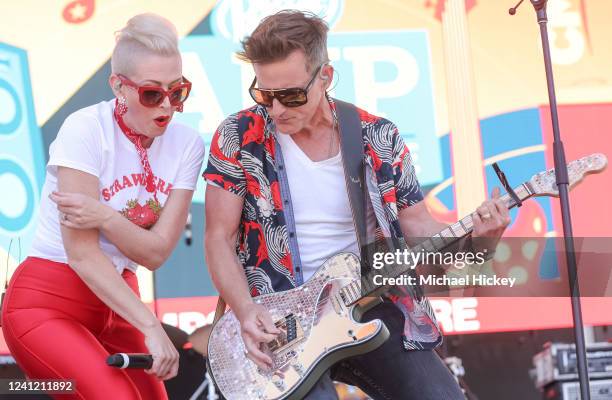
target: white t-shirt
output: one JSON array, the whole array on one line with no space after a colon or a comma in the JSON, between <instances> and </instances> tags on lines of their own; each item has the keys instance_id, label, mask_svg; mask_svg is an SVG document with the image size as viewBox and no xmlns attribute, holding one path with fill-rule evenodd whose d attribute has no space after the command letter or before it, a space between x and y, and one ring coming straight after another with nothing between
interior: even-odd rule
<instances>
[{"instance_id":1,"label":"white t-shirt","mask_svg":"<svg viewBox=\"0 0 612 400\"><path fill-rule=\"evenodd\" d=\"M281 147L290 190L292 207L295 221L297 239L304 281L308 280L327 259L340 252L351 252L358 256L360 254L351 210L346 187L341 152L329 159L316 162L312 161L287 134L277 133L276 137ZM369 234L375 230L375 215L368 201L368 208L366 212L366 223Z\"/></svg>"},{"instance_id":2,"label":"white t-shirt","mask_svg":"<svg viewBox=\"0 0 612 400\"><path fill-rule=\"evenodd\" d=\"M99 179L100 202L118 211L135 206L135 199L141 207L154 196L145 189L144 171L136 147L122 132L113 117L114 101L106 101L77 111L66 119L49 149L49 160L46 177L41 196L39 220L30 255L55 261L66 263L67 259L60 231L59 214L56 204L47 196L57 189L57 166L73 168L94 175ZM171 121L163 135L155 139L147 152L157 188L157 199L163 207L172 189L195 190L204 155L204 143L197 132L185 125ZM134 270L138 267L100 233L100 248L121 273L125 267Z\"/></svg>"}]
</instances>

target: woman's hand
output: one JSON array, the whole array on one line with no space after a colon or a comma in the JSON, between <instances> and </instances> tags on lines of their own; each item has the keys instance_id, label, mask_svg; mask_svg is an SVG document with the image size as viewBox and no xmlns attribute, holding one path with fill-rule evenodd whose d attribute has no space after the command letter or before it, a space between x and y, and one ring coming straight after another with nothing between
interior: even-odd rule
<instances>
[{"instance_id":1,"label":"woman's hand","mask_svg":"<svg viewBox=\"0 0 612 400\"><path fill-rule=\"evenodd\" d=\"M79 193L59 192L52 192L48 197L56 203L60 214L60 223L66 227L80 229L91 229L96 228L100 229L104 223L111 219L115 212L113 209L90 197Z\"/></svg>"},{"instance_id":2,"label":"woman's hand","mask_svg":"<svg viewBox=\"0 0 612 400\"><path fill-rule=\"evenodd\" d=\"M160 323L154 327L144 332L145 336L145 344L153 358L153 367L145 372L156 375L158 379L163 380L171 379L177 375L178 371L179 354L163 329Z\"/></svg>"}]
</instances>

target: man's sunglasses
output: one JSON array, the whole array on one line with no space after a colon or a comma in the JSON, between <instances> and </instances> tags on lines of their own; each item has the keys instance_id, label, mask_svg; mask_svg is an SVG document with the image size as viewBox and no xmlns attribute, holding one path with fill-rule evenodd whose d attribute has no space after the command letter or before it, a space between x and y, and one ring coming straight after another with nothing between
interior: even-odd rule
<instances>
[{"instance_id":1,"label":"man's sunglasses","mask_svg":"<svg viewBox=\"0 0 612 400\"><path fill-rule=\"evenodd\" d=\"M250 96L257 104L268 107L272 107L274 98L276 99L283 105L287 107L300 107L308 102L307 94L310 89L323 65L321 65L316 70L311 79L305 88L269 89L265 89L255 88L257 78L255 77L249 89Z\"/></svg>"},{"instance_id":2,"label":"man's sunglasses","mask_svg":"<svg viewBox=\"0 0 612 400\"><path fill-rule=\"evenodd\" d=\"M146 107L156 107L163 103L166 96L168 97L171 105L177 107L181 107L183 103L188 97L192 86L191 82L184 77L182 79L183 82L167 90L159 86L147 85L140 86L123 75L118 74L121 83L137 90L139 95L139 100L142 105Z\"/></svg>"}]
</instances>

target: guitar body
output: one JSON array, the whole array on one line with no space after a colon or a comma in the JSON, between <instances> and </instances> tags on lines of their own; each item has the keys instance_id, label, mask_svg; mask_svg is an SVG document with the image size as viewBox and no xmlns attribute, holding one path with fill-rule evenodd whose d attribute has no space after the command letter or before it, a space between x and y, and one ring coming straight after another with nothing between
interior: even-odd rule
<instances>
[{"instance_id":1,"label":"guitar body","mask_svg":"<svg viewBox=\"0 0 612 400\"><path fill-rule=\"evenodd\" d=\"M371 351L380 346L389 336L388 330L380 319L361 324L353 317L358 314L357 306L346 307L339 292L341 288L360 278L360 266L358 258L354 254L342 253L328 259L304 285L287 291L259 296L253 300L268 310L282 333L277 341L272 343L266 351L272 358L274 365L271 371L262 371L246 357L238 320L232 311L227 312L213 328L208 347L209 369L218 388L228 400L249 399L302 399L327 369L342 359Z\"/></svg>"}]
</instances>

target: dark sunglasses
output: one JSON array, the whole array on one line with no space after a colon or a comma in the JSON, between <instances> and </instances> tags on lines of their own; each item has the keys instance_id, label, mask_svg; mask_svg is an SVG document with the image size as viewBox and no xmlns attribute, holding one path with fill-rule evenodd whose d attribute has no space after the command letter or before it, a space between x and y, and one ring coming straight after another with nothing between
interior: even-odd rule
<instances>
[{"instance_id":1,"label":"dark sunglasses","mask_svg":"<svg viewBox=\"0 0 612 400\"><path fill-rule=\"evenodd\" d=\"M287 107L300 107L308 102L307 94L310 89L323 65L321 65L316 70L311 79L305 88L269 89L265 89L255 88L257 78L255 77L249 89L249 93L252 98L257 104L268 107L272 107L274 98L276 99L283 105Z\"/></svg>"},{"instance_id":2,"label":"dark sunglasses","mask_svg":"<svg viewBox=\"0 0 612 400\"><path fill-rule=\"evenodd\" d=\"M140 86L123 75L118 74L121 83L137 90L139 95L139 100L142 105L146 107L156 107L163 103L166 96L167 96L171 105L177 107L182 107L183 103L188 97L192 86L191 82L184 77L182 78L183 82L167 90L159 86L147 85Z\"/></svg>"}]
</instances>

